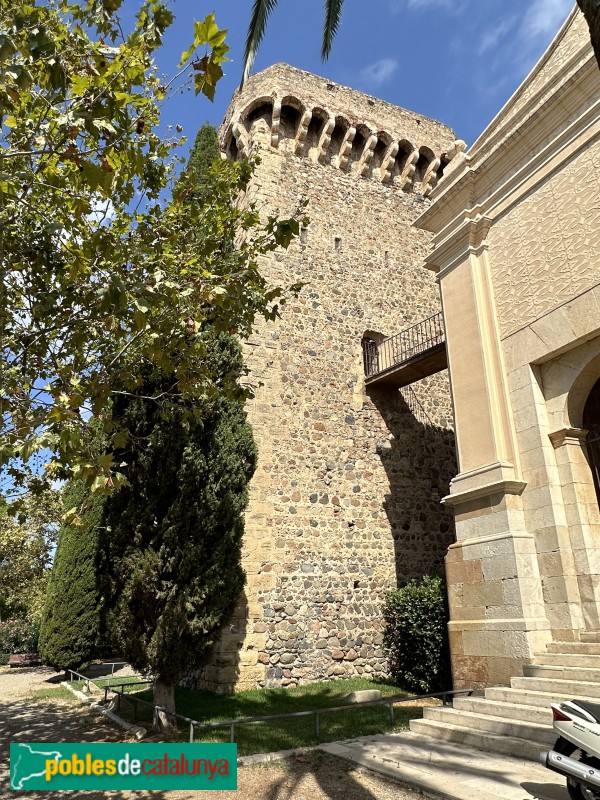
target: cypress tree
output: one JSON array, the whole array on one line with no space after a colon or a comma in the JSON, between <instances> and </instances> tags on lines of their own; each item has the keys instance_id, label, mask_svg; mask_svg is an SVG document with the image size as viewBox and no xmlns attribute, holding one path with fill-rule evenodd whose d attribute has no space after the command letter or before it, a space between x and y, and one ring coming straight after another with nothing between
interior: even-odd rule
<instances>
[{"instance_id":1,"label":"cypress tree","mask_svg":"<svg viewBox=\"0 0 600 800\"><path fill-rule=\"evenodd\" d=\"M220 160L220 150L217 132L213 125L206 123L199 129L194 144L191 149L186 169L178 182L178 191L184 191L186 202L202 203L206 201L210 185L209 176L214 164Z\"/></svg>"},{"instance_id":2,"label":"cypress tree","mask_svg":"<svg viewBox=\"0 0 600 800\"><path fill-rule=\"evenodd\" d=\"M232 614L246 580L241 564L241 549L244 526L242 515L248 500L247 485L256 467L256 448L244 410L245 395L238 382L244 370L240 345L230 334L214 331L207 321L203 333L206 345L206 364L212 376L212 389L191 422L174 401L167 406L147 399L160 396L170 383L168 375L141 370L139 395L119 395L113 403L113 416L128 433L127 445L114 458L127 464L124 469L130 484L111 497L107 507L109 562L114 568L111 615L113 635L122 652L135 668L154 677L154 703L175 711L174 687L186 672L204 665L222 628ZM207 124L200 129L185 172L177 185L187 203L211 203L210 176L218 168L219 150L216 130ZM220 250L224 256L233 249L233 232L225 230ZM165 715L158 715L163 728L170 729L172 721Z\"/></svg>"},{"instance_id":3,"label":"cypress tree","mask_svg":"<svg viewBox=\"0 0 600 800\"><path fill-rule=\"evenodd\" d=\"M244 526L242 514L248 499L247 486L256 466L256 451L250 427L245 418L242 399L217 391L192 424L183 422L180 408L171 408L167 416L159 406L142 397L122 396L115 401L113 413L129 434L129 445L116 455L127 463L126 474L131 484L112 496L107 509L107 523L110 529L110 562L114 569L113 632L122 653L136 669L154 676L154 703L173 711L175 683L188 671L205 664L216 638L234 609L246 579L241 564L241 548ZM239 345L228 334L215 335L209 354L217 375L241 374L242 362ZM143 392L147 399L149 390L159 394L163 385L161 379L144 379ZM168 716L160 718L163 728L170 728Z\"/></svg>"},{"instance_id":4,"label":"cypress tree","mask_svg":"<svg viewBox=\"0 0 600 800\"><path fill-rule=\"evenodd\" d=\"M76 669L96 655L101 637L103 610L103 599L97 586L98 552L99 539L101 535L103 511L106 498L102 496L89 496L89 491L82 481L72 481L67 485L64 495L65 509L84 506L80 526L63 525L59 532L58 543L43 611L39 643L39 650L42 661L58 670Z\"/></svg>"}]
</instances>

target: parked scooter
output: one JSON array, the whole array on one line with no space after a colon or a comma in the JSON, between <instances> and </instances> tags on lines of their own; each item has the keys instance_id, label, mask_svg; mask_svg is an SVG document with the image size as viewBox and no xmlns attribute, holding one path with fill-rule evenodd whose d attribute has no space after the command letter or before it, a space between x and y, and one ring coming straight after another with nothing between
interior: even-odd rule
<instances>
[{"instance_id":1,"label":"parked scooter","mask_svg":"<svg viewBox=\"0 0 600 800\"><path fill-rule=\"evenodd\" d=\"M550 769L566 777L567 781L567 789L571 800L600 800L600 705L574 700L558 704L551 704L553 715L553 728L559 735L552 751L541 753L541 762Z\"/></svg>"}]
</instances>

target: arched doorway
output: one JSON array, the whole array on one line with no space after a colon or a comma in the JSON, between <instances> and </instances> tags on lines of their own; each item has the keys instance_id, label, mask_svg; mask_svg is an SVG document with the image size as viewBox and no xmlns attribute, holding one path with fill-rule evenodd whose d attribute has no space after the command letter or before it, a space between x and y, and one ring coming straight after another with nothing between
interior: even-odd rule
<instances>
[{"instance_id":1,"label":"arched doorway","mask_svg":"<svg viewBox=\"0 0 600 800\"><path fill-rule=\"evenodd\" d=\"M583 414L583 428L588 431L586 439L586 446L587 456L593 476L597 499L600 507L600 378L592 388L585 404Z\"/></svg>"}]
</instances>

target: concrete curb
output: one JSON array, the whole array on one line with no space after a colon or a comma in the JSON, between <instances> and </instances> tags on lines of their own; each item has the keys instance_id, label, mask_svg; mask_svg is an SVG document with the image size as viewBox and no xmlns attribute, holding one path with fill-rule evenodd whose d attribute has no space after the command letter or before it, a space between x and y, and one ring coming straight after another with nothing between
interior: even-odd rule
<instances>
[{"instance_id":1,"label":"concrete curb","mask_svg":"<svg viewBox=\"0 0 600 800\"><path fill-rule=\"evenodd\" d=\"M399 775L396 766L396 762L384 758L378 762L368 758L357 755L352 758L340 752L335 752L325 749L327 745L319 747L323 752L338 758L348 761L373 773L385 776L392 779L397 783L402 786L420 793L426 797L435 798L435 800L457 800L457 794L432 787L424 781L418 778L411 778L405 775ZM339 744L331 742L329 745Z\"/></svg>"},{"instance_id":2,"label":"concrete curb","mask_svg":"<svg viewBox=\"0 0 600 800\"><path fill-rule=\"evenodd\" d=\"M91 698L78 690L74 689L68 682L64 682L63 685L82 702L88 704L91 702Z\"/></svg>"},{"instance_id":3,"label":"concrete curb","mask_svg":"<svg viewBox=\"0 0 600 800\"><path fill-rule=\"evenodd\" d=\"M271 752L269 753L255 754L238 758L237 762L238 766L250 766L277 761L283 760L297 755L301 755L320 750L320 746L308 746L288 750Z\"/></svg>"},{"instance_id":4,"label":"concrete curb","mask_svg":"<svg viewBox=\"0 0 600 800\"><path fill-rule=\"evenodd\" d=\"M90 707L97 711L122 728L134 734L137 740L143 739L148 733L147 729L127 722L111 710L95 702L91 702Z\"/></svg>"},{"instance_id":5,"label":"concrete curb","mask_svg":"<svg viewBox=\"0 0 600 800\"><path fill-rule=\"evenodd\" d=\"M65 682L66 688L85 704L99 713L106 717L112 722L122 728L134 734L137 740L142 740L148 733L146 729L128 722L119 716L111 709L101 705L93 700L94 699L75 689Z\"/></svg>"}]
</instances>

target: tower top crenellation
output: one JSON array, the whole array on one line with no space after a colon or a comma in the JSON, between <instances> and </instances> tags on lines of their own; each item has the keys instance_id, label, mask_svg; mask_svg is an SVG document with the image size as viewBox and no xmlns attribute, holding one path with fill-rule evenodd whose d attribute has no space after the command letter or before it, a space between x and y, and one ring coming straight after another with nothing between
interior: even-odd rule
<instances>
[{"instance_id":1,"label":"tower top crenellation","mask_svg":"<svg viewBox=\"0 0 600 800\"><path fill-rule=\"evenodd\" d=\"M251 77L243 88L234 95L221 129L221 141L227 156L248 155L259 146L278 150L281 145L292 149L295 155L407 191L415 191L426 196L440 179L443 170L454 154L464 148L462 142L456 142L454 132L447 126L437 121L280 62Z\"/></svg>"}]
</instances>

